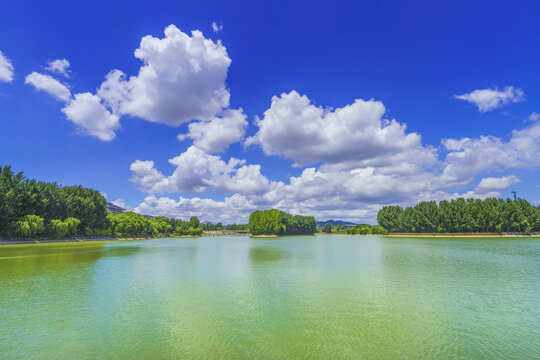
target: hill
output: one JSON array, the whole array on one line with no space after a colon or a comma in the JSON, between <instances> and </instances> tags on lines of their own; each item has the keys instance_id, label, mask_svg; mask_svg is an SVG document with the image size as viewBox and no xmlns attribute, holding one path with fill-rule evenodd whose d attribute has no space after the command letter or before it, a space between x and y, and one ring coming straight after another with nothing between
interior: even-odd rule
<instances>
[{"instance_id":1,"label":"hill","mask_svg":"<svg viewBox=\"0 0 540 360\"><path fill-rule=\"evenodd\" d=\"M325 225L325 224L329 223L333 226L339 225L342 226L355 226L359 225L355 223L338 220L328 220L324 221L317 221L317 227L324 227Z\"/></svg>"}]
</instances>

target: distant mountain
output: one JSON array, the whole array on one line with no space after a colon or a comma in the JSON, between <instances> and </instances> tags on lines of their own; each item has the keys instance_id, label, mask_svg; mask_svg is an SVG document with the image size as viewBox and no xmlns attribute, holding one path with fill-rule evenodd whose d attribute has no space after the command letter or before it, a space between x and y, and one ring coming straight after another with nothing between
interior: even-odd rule
<instances>
[{"instance_id":1,"label":"distant mountain","mask_svg":"<svg viewBox=\"0 0 540 360\"><path fill-rule=\"evenodd\" d=\"M342 226L354 226L359 225L355 223L338 220L327 220L325 221L317 221L317 227L324 227L325 225L325 224L329 223L333 226L339 225Z\"/></svg>"}]
</instances>

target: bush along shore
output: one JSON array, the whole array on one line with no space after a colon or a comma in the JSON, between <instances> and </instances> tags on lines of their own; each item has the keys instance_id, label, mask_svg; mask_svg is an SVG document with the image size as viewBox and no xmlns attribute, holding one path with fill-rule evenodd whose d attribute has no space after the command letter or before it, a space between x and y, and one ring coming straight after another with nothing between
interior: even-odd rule
<instances>
[{"instance_id":1,"label":"bush along shore","mask_svg":"<svg viewBox=\"0 0 540 360\"><path fill-rule=\"evenodd\" d=\"M388 231L382 227L378 225L361 224L353 227L345 227L338 225L333 226L329 223L327 223L322 227L318 228L318 232L322 234L360 235L384 235L388 233Z\"/></svg>"}]
</instances>

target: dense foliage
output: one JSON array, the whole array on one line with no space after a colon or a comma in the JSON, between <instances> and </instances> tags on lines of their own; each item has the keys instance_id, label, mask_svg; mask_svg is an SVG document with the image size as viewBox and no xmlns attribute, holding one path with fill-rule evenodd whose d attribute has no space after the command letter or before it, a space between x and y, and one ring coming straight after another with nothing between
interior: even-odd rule
<instances>
[{"instance_id":1,"label":"dense foliage","mask_svg":"<svg viewBox=\"0 0 540 360\"><path fill-rule=\"evenodd\" d=\"M459 198L451 201L442 200L438 205L435 201L427 202L422 202L413 207L402 208L398 206L385 206L379 212L377 218L379 225L391 232L420 233L451 233L474 232L521 232L540 231L540 206L536 207L523 199L518 200L490 198L484 200Z\"/></svg>"},{"instance_id":2,"label":"dense foliage","mask_svg":"<svg viewBox=\"0 0 540 360\"><path fill-rule=\"evenodd\" d=\"M151 235L155 232L151 220L139 214L129 211L119 214L109 214L111 235L117 237L148 235Z\"/></svg>"},{"instance_id":3,"label":"dense foliage","mask_svg":"<svg viewBox=\"0 0 540 360\"><path fill-rule=\"evenodd\" d=\"M251 234L256 235L266 234L283 235L304 235L308 234L313 235L316 231L316 222L314 217L308 216L294 215L294 216L278 210L274 209L271 210L255 211L250 216L248 224Z\"/></svg>"},{"instance_id":4,"label":"dense foliage","mask_svg":"<svg viewBox=\"0 0 540 360\"><path fill-rule=\"evenodd\" d=\"M66 230L68 234L81 233L95 229L104 229L108 227L106 201L98 191L78 186L60 186L54 183L39 182L25 178L22 173L14 174L9 166L0 167L0 237L28 237L45 236L60 237ZM64 226L53 219L63 222L68 221ZM70 218L77 220L68 220Z\"/></svg>"},{"instance_id":5,"label":"dense foliage","mask_svg":"<svg viewBox=\"0 0 540 360\"><path fill-rule=\"evenodd\" d=\"M384 228L382 226L378 225L373 226L368 224L363 224L356 227L346 229L346 233L350 235L361 235L374 234L383 235L388 233L388 231Z\"/></svg>"},{"instance_id":6,"label":"dense foliage","mask_svg":"<svg viewBox=\"0 0 540 360\"><path fill-rule=\"evenodd\" d=\"M163 216L158 216L150 219L142 215L130 211L120 214L108 214L111 226L108 235L116 237L135 236L154 236L158 234L169 235L201 235L203 230L199 225L199 221L197 217L193 217L188 221L183 221L179 219L168 218Z\"/></svg>"},{"instance_id":7,"label":"dense foliage","mask_svg":"<svg viewBox=\"0 0 540 360\"><path fill-rule=\"evenodd\" d=\"M327 233L331 233L332 231L332 225L330 223L326 223L322 228L322 232Z\"/></svg>"},{"instance_id":8,"label":"dense foliage","mask_svg":"<svg viewBox=\"0 0 540 360\"><path fill-rule=\"evenodd\" d=\"M26 179L22 173L14 174L9 166L0 167L0 237L9 238L33 238L40 237L63 238L81 235L93 237L117 237L165 234L186 235L200 235L203 231L197 217L191 217L189 221L185 221L160 216L150 219L142 215L127 211L121 214L107 213L106 201L98 191L78 186L60 186L55 183L47 183Z\"/></svg>"},{"instance_id":9,"label":"dense foliage","mask_svg":"<svg viewBox=\"0 0 540 360\"><path fill-rule=\"evenodd\" d=\"M216 223L218 224L205 223L207 224L201 224L201 227L206 231L230 230L236 230L236 231L240 230L244 231L249 230L249 225L247 224L234 224L224 225L220 222Z\"/></svg>"}]
</instances>

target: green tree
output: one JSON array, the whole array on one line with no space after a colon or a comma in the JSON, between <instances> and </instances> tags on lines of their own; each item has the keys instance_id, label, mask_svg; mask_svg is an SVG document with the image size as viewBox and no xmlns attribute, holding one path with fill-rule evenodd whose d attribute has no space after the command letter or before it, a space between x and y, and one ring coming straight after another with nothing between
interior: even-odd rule
<instances>
[{"instance_id":1,"label":"green tree","mask_svg":"<svg viewBox=\"0 0 540 360\"><path fill-rule=\"evenodd\" d=\"M274 209L269 210L256 211L251 214L249 219L249 223L247 226L253 235L266 234L284 235L313 234L316 232L316 222L314 217L298 215L293 216L284 212Z\"/></svg>"},{"instance_id":2,"label":"green tree","mask_svg":"<svg viewBox=\"0 0 540 360\"><path fill-rule=\"evenodd\" d=\"M44 232L45 228L44 223L44 219L36 215L26 215L21 220L16 222L13 227L15 228L15 232L16 236L21 237L35 237L39 236Z\"/></svg>"},{"instance_id":3,"label":"green tree","mask_svg":"<svg viewBox=\"0 0 540 360\"><path fill-rule=\"evenodd\" d=\"M168 233L172 232L173 228L173 227L170 220L173 220L163 216L159 216L152 218L150 221L153 227L153 233Z\"/></svg>"},{"instance_id":4,"label":"green tree","mask_svg":"<svg viewBox=\"0 0 540 360\"><path fill-rule=\"evenodd\" d=\"M540 231L540 213L537 207L533 206L524 199L504 199L488 198L483 200L477 199L471 199L458 198L450 201L442 200L438 205L434 202L422 202L413 207L409 207L402 211L394 211L389 207L384 207L379 211L378 218L379 225L390 231L396 231L396 223L399 230L403 232L437 232L441 233L496 232L521 232Z\"/></svg>"},{"instance_id":5,"label":"green tree","mask_svg":"<svg viewBox=\"0 0 540 360\"><path fill-rule=\"evenodd\" d=\"M67 223L60 220L54 219L50 221L50 226L49 224L51 234L55 237L58 238L62 238L66 237L69 233L69 227Z\"/></svg>"},{"instance_id":6,"label":"green tree","mask_svg":"<svg viewBox=\"0 0 540 360\"><path fill-rule=\"evenodd\" d=\"M332 231L332 227L330 223L326 223L323 228L322 231L326 233L331 233Z\"/></svg>"},{"instance_id":7,"label":"green tree","mask_svg":"<svg viewBox=\"0 0 540 360\"><path fill-rule=\"evenodd\" d=\"M71 217L70 217L66 219L65 222L68 228L68 234L71 236L73 236L77 234L78 233L78 229L81 222L79 219Z\"/></svg>"},{"instance_id":8,"label":"green tree","mask_svg":"<svg viewBox=\"0 0 540 360\"><path fill-rule=\"evenodd\" d=\"M192 216L189 221L189 226L195 228L199 228L200 223L198 218L196 216Z\"/></svg>"}]
</instances>

